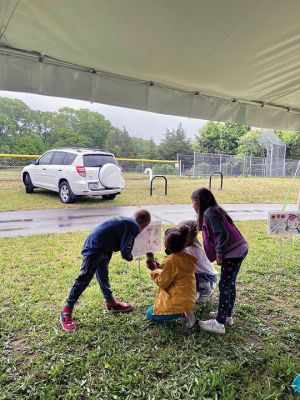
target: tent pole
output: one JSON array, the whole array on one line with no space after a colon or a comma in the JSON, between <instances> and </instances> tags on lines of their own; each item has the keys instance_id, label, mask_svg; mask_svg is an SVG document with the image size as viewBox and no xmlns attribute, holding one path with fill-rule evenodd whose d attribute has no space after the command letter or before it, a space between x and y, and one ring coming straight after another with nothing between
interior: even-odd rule
<instances>
[{"instance_id":1,"label":"tent pole","mask_svg":"<svg viewBox=\"0 0 300 400\"><path fill-rule=\"evenodd\" d=\"M298 173L299 170L300 172L300 161L299 159L298 165L296 169L295 173L289 188L287 192L284 200L283 207L282 211L284 211L286 207L288 199L290 193L294 182ZM299 191L298 204L298 209L300 209L300 193Z\"/></svg>"}]
</instances>

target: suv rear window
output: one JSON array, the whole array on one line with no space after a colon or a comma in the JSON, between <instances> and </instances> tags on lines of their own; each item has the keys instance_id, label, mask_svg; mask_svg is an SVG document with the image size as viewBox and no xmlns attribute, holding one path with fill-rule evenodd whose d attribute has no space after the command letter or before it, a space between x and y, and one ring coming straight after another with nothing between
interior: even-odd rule
<instances>
[{"instance_id":1,"label":"suv rear window","mask_svg":"<svg viewBox=\"0 0 300 400\"><path fill-rule=\"evenodd\" d=\"M99 154L92 154L88 155L84 155L83 158L83 163L85 167L101 167L106 164L109 163L111 163L117 165L117 163L115 157L111 155Z\"/></svg>"}]
</instances>

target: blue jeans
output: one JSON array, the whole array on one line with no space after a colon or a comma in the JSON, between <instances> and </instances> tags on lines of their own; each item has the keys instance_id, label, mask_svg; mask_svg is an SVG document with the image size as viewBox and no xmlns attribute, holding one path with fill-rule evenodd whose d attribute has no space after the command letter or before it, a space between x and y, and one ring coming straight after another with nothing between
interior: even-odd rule
<instances>
[{"instance_id":1,"label":"blue jeans","mask_svg":"<svg viewBox=\"0 0 300 400\"><path fill-rule=\"evenodd\" d=\"M155 315L153 314L154 306L150 306L147 311L146 314L146 318L153 321L160 322L182 318L183 314L182 313L178 314L162 315Z\"/></svg>"},{"instance_id":2,"label":"blue jeans","mask_svg":"<svg viewBox=\"0 0 300 400\"><path fill-rule=\"evenodd\" d=\"M101 290L103 294L106 301L113 300L112 291L110 285L108 273L108 267L112 254L111 252L107 253L100 252L87 256L83 256L83 259L79 275L72 286L68 297L66 303L68 307L73 307L85 289L87 288L95 274Z\"/></svg>"}]
</instances>

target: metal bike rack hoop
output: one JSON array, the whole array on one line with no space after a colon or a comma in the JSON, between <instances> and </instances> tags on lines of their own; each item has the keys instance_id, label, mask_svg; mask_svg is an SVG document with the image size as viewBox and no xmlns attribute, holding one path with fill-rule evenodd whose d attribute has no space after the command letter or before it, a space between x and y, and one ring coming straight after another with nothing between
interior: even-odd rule
<instances>
[{"instance_id":1,"label":"metal bike rack hoop","mask_svg":"<svg viewBox=\"0 0 300 400\"><path fill-rule=\"evenodd\" d=\"M159 178L163 178L165 182L165 195L167 195L167 188L168 184L167 179L165 176L161 175L157 175L155 176L151 179L150 188L150 196L152 196L153 188L153 183L154 179Z\"/></svg>"},{"instance_id":2,"label":"metal bike rack hoop","mask_svg":"<svg viewBox=\"0 0 300 400\"><path fill-rule=\"evenodd\" d=\"M212 176L214 175L220 175L221 179L220 191L221 189L222 191L223 185L223 176L222 172L218 171L214 171L216 172L212 172L210 175L209 183L209 187L210 191L211 189Z\"/></svg>"}]
</instances>

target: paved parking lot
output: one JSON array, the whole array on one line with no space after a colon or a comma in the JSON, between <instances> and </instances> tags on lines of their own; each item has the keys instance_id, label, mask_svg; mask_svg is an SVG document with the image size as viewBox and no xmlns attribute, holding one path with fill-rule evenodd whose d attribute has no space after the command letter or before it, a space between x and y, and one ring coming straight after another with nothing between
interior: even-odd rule
<instances>
[{"instance_id":1,"label":"paved parking lot","mask_svg":"<svg viewBox=\"0 0 300 400\"><path fill-rule=\"evenodd\" d=\"M117 216L130 216L141 207L133 206L126 206L122 207L106 207L102 208L54 209L4 212L0 213L0 237L26 236L43 233L55 233L90 229L108 219ZM278 211L282 210L282 204L224 204L222 205L234 220L266 220L268 211ZM148 209L151 213L153 219L161 219L164 225L171 224L176 224L181 221L187 219L194 219L195 213L190 205L176 204L178 205L151 205L142 207ZM290 211L297 211L297 204L290 204L286 209Z\"/></svg>"}]
</instances>

